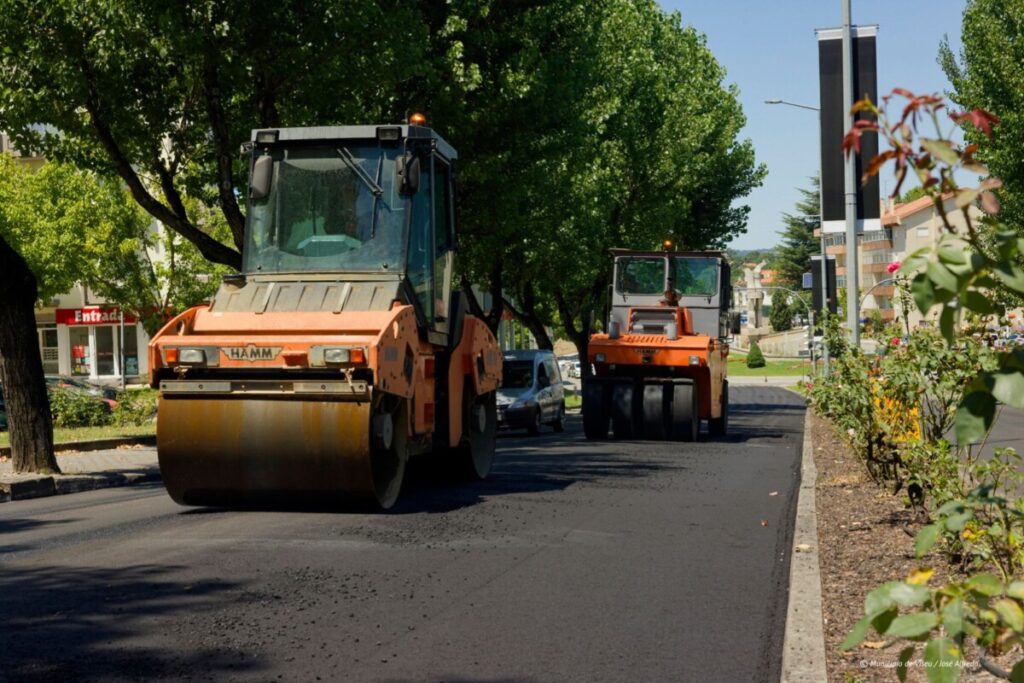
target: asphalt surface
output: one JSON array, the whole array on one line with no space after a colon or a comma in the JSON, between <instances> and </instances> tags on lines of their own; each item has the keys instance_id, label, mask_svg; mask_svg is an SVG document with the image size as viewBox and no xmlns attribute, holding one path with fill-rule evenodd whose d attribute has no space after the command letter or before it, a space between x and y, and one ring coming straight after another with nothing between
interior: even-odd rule
<instances>
[{"instance_id":1,"label":"asphalt surface","mask_svg":"<svg viewBox=\"0 0 1024 683\"><path fill-rule=\"evenodd\" d=\"M388 514L190 509L176 506L157 484L5 504L0 511L0 680L516 681L778 681L787 597L787 581L804 412L801 398L784 389L736 387L732 392L731 434L724 440L688 444L649 442L586 442L576 415L564 434L502 435L496 471L485 483L456 486L415 471L397 508Z\"/></svg>"}]
</instances>

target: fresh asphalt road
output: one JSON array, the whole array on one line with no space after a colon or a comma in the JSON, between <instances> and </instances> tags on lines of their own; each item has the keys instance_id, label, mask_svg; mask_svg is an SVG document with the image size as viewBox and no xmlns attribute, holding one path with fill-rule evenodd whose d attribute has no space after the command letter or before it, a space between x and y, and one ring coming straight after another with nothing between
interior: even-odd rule
<instances>
[{"instance_id":1,"label":"fresh asphalt road","mask_svg":"<svg viewBox=\"0 0 1024 683\"><path fill-rule=\"evenodd\" d=\"M0 505L0 680L516 681L778 681L787 597L788 571L804 412L802 399L783 388L737 387L732 390L731 432L727 439L690 444L651 442L586 442L575 417L564 434L502 435L495 472L485 483L457 486L415 473L395 511L383 514L191 509L176 506L158 485L100 491Z\"/></svg>"}]
</instances>

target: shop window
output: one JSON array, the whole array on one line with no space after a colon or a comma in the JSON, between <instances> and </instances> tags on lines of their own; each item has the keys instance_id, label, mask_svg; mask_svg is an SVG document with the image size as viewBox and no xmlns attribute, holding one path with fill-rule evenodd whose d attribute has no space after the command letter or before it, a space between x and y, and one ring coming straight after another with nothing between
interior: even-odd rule
<instances>
[{"instance_id":1,"label":"shop window","mask_svg":"<svg viewBox=\"0 0 1024 683\"><path fill-rule=\"evenodd\" d=\"M109 326L95 326L96 342L96 359L97 375L115 375L114 334L114 328Z\"/></svg>"},{"instance_id":2,"label":"shop window","mask_svg":"<svg viewBox=\"0 0 1024 683\"><path fill-rule=\"evenodd\" d=\"M133 325L124 327L123 353L125 368L125 376L139 376L139 366L137 336L137 328Z\"/></svg>"},{"instance_id":3,"label":"shop window","mask_svg":"<svg viewBox=\"0 0 1024 683\"><path fill-rule=\"evenodd\" d=\"M70 347L70 359L71 373L74 375L91 375L91 352L89 340L89 329L86 327L72 327L69 329Z\"/></svg>"}]
</instances>

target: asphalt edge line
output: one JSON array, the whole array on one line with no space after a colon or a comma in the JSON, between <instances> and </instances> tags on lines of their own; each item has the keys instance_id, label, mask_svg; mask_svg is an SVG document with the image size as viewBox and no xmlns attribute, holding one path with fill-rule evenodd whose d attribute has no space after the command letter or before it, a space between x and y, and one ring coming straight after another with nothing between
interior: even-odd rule
<instances>
[{"instance_id":1,"label":"asphalt edge line","mask_svg":"<svg viewBox=\"0 0 1024 683\"><path fill-rule=\"evenodd\" d=\"M825 652L815 495L817 474L814 462L811 435L811 410L807 409L805 416L801 473L790 567L789 594L783 652L781 682L786 683L820 683L827 680Z\"/></svg>"}]
</instances>

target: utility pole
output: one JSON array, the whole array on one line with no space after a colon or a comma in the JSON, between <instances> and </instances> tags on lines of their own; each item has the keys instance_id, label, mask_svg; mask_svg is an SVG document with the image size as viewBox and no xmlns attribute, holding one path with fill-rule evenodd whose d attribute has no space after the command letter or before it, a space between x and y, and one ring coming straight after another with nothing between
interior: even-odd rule
<instances>
[{"instance_id":1,"label":"utility pole","mask_svg":"<svg viewBox=\"0 0 1024 683\"><path fill-rule=\"evenodd\" d=\"M859 309L859 286L857 250L856 213L856 155L850 154L846 156L845 173L845 195L847 314L847 321L850 331L852 344L856 348L860 349ZM853 116L851 112L853 101L853 65L851 11L851 0L841 0L842 10L842 57L843 107L845 111L845 131L849 131L853 125Z\"/></svg>"}]
</instances>

